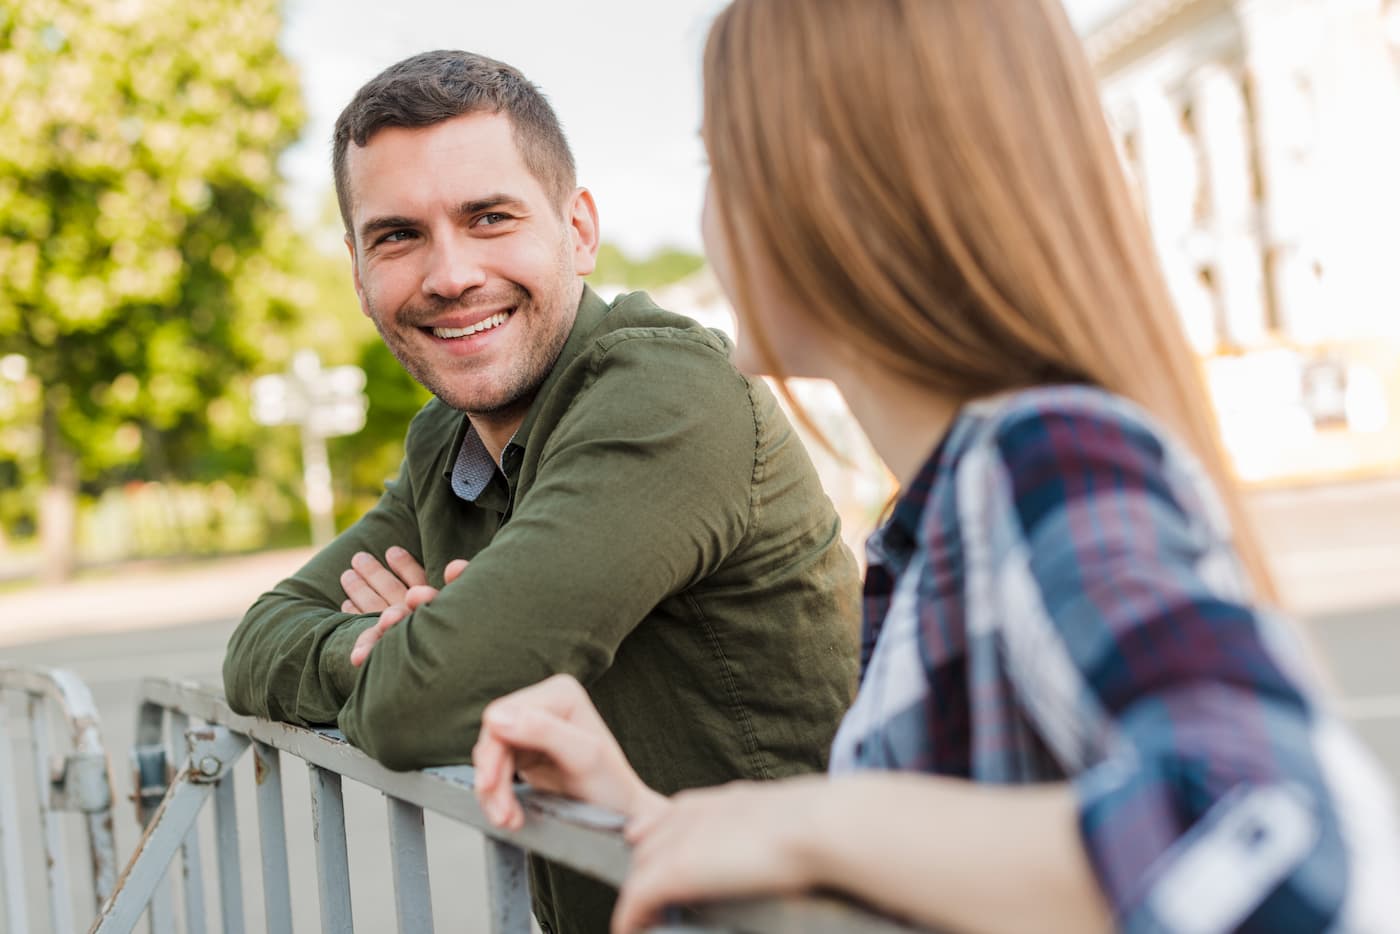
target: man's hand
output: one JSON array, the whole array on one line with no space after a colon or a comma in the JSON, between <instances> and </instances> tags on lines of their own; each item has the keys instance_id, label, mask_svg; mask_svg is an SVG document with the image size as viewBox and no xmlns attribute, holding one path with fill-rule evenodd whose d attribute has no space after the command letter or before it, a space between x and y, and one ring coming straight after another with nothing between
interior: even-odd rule
<instances>
[{"instance_id":1,"label":"man's hand","mask_svg":"<svg viewBox=\"0 0 1400 934\"><path fill-rule=\"evenodd\" d=\"M361 614L380 613L392 606L405 606L408 589L417 586L426 586L428 582L423 568L407 550L397 545L387 549L385 557L387 567L366 551L353 555L350 568L341 575L340 581L348 598L340 605L343 612Z\"/></svg>"},{"instance_id":2,"label":"man's hand","mask_svg":"<svg viewBox=\"0 0 1400 934\"><path fill-rule=\"evenodd\" d=\"M365 583L373 574L378 582L372 589L377 599L384 600L385 590L393 591L393 586L385 580L390 577L402 590L402 599L391 604L386 603L379 612L379 619L374 625L361 633L352 649L350 661L357 668L365 662L372 648L388 629L404 619L414 610L431 602L438 594L438 589L427 585L425 572L407 552L396 547L389 549L386 558L398 573L398 577L381 566L373 557L361 552L354 557L355 569L342 576L343 583L350 574L355 574ZM466 568L469 562L459 558L449 562L444 571L444 583L451 584ZM403 582L408 580L422 581L407 587ZM344 610L348 612L375 612L372 610ZM375 568L384 572L376 576ZM360 571L363 566L367 574Z\"/></svg>"}]
</instances>

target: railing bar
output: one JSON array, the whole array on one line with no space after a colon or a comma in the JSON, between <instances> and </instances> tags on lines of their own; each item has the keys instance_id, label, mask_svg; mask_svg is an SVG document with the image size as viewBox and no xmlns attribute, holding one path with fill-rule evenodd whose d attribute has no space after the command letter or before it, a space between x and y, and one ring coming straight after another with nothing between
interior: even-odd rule
<instances>
[{"instance_id":1,"label":"railing bar","mask_svg":"<svg viewBox=\"0 0 1400 934\"><path fill-rule=\"evenodd\" d=\"M34 772L44 847L51 923L55 931L73 930L73 924L61 828L52 808L50 764L50 740L46 701L43 695L31 694L28 699L28 712L34 763Z\"/></svg>"},{"instance_id":2,"label":"railing bar","mask_svg":"<svg viewBox=\"0 0 1400 934\"><path fill-rule=\"evenodd\" d=\"M256 741L253 745L259 816L259 828L266 921L268 934L292 934L291 901L284 810L279 752L275 748Z\"/></svg>"},{"instance_id":3,"label":"railing bar","mask_svg":"<svg viewBox=\"0 0 1400 934\"><path fill-rule=\"evenodd\" d=\"M164 800L151 818L132 858L117 881L113 896L104 906L90 930L96 934L106 934L110 931L124 934L131 931L149 904L154 908L152 897L166 874L170 863L190 825L197 820L200 810L210 794L211 786L191 782L187 774L183 774L172 784L172 793Z\"/></svg>"},{"instance_id":4,"label":"railing bar","mask_svg":"<svg viewBox=\"0 0 1400 934\"><path fill-rule=\"evenodd\" d=\"M244 920L239 843L237 826L235 792L233 773L229 768L215 785L214 797L215 809L215 834L218 856L219 890L223 934L244 934Z\"/></svg>"},{"instance_id":5,"label":"railing bar","mask_svg":"<svg viewBox=\"0 0 1400 934\"><path fill-rule=\"evenodd\" d=\"M341 779L340 774L312 765L310 772L313 831L317 854L318 884L321 912L321 926L323 934L352 934L353 925Z\"/></svg>"},{"instance_id":6,"label":"railing bar","mask_svg":"<svg viewBox=\"0 0 1400 934\"><path fill-rule=\"evenodd\" d=\"M386 796L388 812L396 910L399 934L432 934L434 929L423 809L391 796Z\"/></svg>"},{"instance_id":7,"label":"railing bar","mask_svg":"<svg viewBox=\"0 0 1400 934\"><path fill-rule=\"evenodd\" d=\"M508 843L487 837L484 841L486 849L486 864L489 907L489 931L493 934L526 934L530 931L531 913L525 852L519 848Z\"/></svg>"},{"instance_id":8,"label":"railing bar","mask_svg":"<svg viewBox=\"0 0 1400 934\"><path fill-rule=\"evenodd\" d=\"M171 863L163 867L160 877L151 896L150 901L148 918L151 934L174 934L176 929L173 888L169 870L173 864L173 853Z\"/></svg>"},{"instance_id":9,"label":"railing bar","mask_svg":"<svg viewBox=\"0 0 1400 934\"><path fill-rule=\"evenodd\" d=\"M523 789L520 796L528 818L522 830L504 833L488 823L471 792L473 772L469 766L436 768L414 773L391 772L334 734L232 713L218 691L186 682L145 679L140 688L142 700L151 705L184 712L303 759L312 769L313 814L317 790L316 769L331 770L338 796L341 777L365 783L393 797L477 829L507 848L518 848L568 866L594 878L617 885L625 876L629 852L619 832L623 823L618 814ZM908 934L916 929L829 897L794 896L724 903L706 903L686 909L684 926L726 930L801 931L805 934ZM348 866L342 862L341 879L348 879ZM330 824L322 821L314 830L329 829ZM343 809L338 832L344 837Z\"/></svg>"},{"instance_id":10,"label":"railing bar","mask_svg":"<svg viewBox=\"0 0 1400 934\"><path fill-rule=\"evenodd\" d=\"M181 845L182 887L186 934L203 934L206 930L207 909L205 897L205 886L199 837L198 822L193 822ZM183 713L171 711L168 718L169 742L174 757L168 761L183 762L188 758L188 744L186 734L189 728L189 718ZM162 883L162 889L166 889L166 883Z\"/></svg>"},{"instance_id":11,"label":"railing bar","mask_svg":"<svg viewBox=\"0 0 1400 934\"><path fill-rule=\"evenodd\" d=\"M0 791L0 869L0 896L4 897L7 932L19 932L27 930L29 926L25 883L19 832L19 817L16 794ZM0 693L0 788L15 789L16 785L10 733L8 727L8 711L5 697Z\"/></svg>"}]
</instances>

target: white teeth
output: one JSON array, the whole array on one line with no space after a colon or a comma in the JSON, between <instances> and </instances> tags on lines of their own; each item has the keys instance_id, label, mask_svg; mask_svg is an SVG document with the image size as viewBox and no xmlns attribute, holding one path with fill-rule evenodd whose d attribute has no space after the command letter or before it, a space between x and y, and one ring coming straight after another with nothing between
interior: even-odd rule
<instances>
[{"instance_id":1,"label":"white teeth","mask_svg":"<svg viewBox=\"0 0 1400 934\"><path fill-rule=\"evenodd\" d=\"M468 336L491 329L505 323L509 316L509 312L501 312L466 328L433 328L432 332L436 337L445 339L458 338Z\"/></svg>"}]
</instances>

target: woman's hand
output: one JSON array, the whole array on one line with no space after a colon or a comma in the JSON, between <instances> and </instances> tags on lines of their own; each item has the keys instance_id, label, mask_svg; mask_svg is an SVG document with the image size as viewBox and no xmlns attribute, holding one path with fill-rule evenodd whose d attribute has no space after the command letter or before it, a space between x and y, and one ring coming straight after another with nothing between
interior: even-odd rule
<instances>
[{"instance_id":1,"label":"woman's hand","mask_svg":"<svg viewBox=\"0 0 1400 934\"><path fill-rule=\"evenodd\" d=\"M496 826L514 830L524 825L524 814L511 786L514 773L534 787L617 811L634 819L664 806L667 800L647 787L635 773L582 686L572 676L558 675L500 698L485 707L480 735L471 755L476 775L475 793L486 815Z\"/></svg>"},{"instance_id":2,"label":"woman's hand","mask_svg":"<svg viewBox=\"0 0 1400 934\"><path fill-rule=\"evenodd\" d=\"M630 821L624 835L634 846L629 874L620 892L612 923L613 934L624 934L658 922L660 912L666 905L722 898L793 893L808 889L817 883L811 852L810 831L832 788L824 775L766 783L734 783L716 788L682 792L671 799L668 806Z\"/></svg>"}]
</instances>

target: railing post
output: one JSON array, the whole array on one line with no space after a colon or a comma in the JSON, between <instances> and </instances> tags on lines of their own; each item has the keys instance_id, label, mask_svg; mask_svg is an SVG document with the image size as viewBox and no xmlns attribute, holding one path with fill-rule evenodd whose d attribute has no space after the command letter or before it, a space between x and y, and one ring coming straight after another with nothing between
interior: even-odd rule
<instances>
[{"instance_id":1,"label":"railing post","mask_svg":"<svg viewBox=\"0 0 1400 934\"><path fill-rule=\"evenodd\" d=\"M29 924L19 831L19 815L16 796L13 792L16 786L6 704L4 697L0 695L0 871L0 883L4 884L0 892L4 897L7 930L13 932L26 931Z\"/></svg>"},{"instance_id":2,"label":"railing post","mask_svg":"<svg viewBox=\"0 0 1400 934\"><path fill-rule=\"evenodd\" d=\"M181 870L184 911L186 926L185 934L203 934L206 930L206 906L198 826L197 822L192 825L181 846ZM171 711L168 718L169 747L173 749L188 749L188 716L176 711ZM170 874L168 870L166 876L158 890L155 904L162 906L162 911L171 904L170 893ZM167 930L173 930L173 916L165 924Z\"/></svg>"},{"instance_id":3,"label":"railing post","mask_svg":"<svg viewBox=\"0 0 1400 934\"><path fill-rule=\"evenodd\" d=\"M397 920L399 934L433 934L433 919L423 809L391 796L386 796L388 807L391 852Z\"/></svg>"},{"instance_id":4,"label":"railing post","mask_svg":"<svg viewBox=\"0 0 1400 934\"><path fill-rule=\"evenodd\" d=\"M268 934L292 934L291 899L279 752L274 747L256 741L253 746L259 817L259 831L266 920Z\"/></svg>"},{"instance_id":5,"label":"railing post","mask_svg":"<svg viewBox=\"0 0 1400 934\"><path fill-rule=\"evenodd\" d=\"M318 886L323 934L352 934L353 924L341 780L339 773L313 765L310 769L313 832L317 851Z\"/></svg>"},{"instance_id":6,"label":"railing post","mask_svg":"<svg viewBox=\"0 0 1400 934\"><path fill-rule=\"evenodd\" d=\"M29 723L34 764L35 786L39 802L39 811L44 847L50 916L50 923L55 931L73 930L73 920L64 859L62 833L53 811L53 776L50 771L49 728L44 696L30 693L28 700Z\"/></svg>"},{"instance_id":7,"label":"railing post","mask_svg":"<svg viewBox=\"0 0 1400 934\"><path fill-rule=\"evenodd\" d=\"M219 769L219 777L215 780L214 797L220 902L223 934L243 934L244 922L240 856L234 781L232 771L223 767L215 761L215 768ZM207 762L195 757L195 749L192 742L191 765L208 775Z\"/></svg>"},{"instance_id":8,"label":"railing post","mask_svg":"<svg viewBox=\"0 0 1400 934\"><path fill-rule=\"evenodd\" d=\"M165 710L157 705L142 703L138 715L136 741L131 754L137 817L143 828L149 827L165 797L171 781L169 754L164 735ZM174 929L173 902L167 868L156 881L150 900L148 920L151 934L170 934ZM182 737L178 749L184 750L184 741Z\"/></svg>"},{"instance_id":9,"label":"railing post","mask_svg":"<svg viewBox=\"0 0 1400 934\"><path fill-rule=\"evenodd\" d=\"M528 877L525 852L514 845L489 837L485 837L487 882L490 913L489 931L493 934L526 934L530 929L531 908L528 885Z\"/></svg>"}]
</instances>

